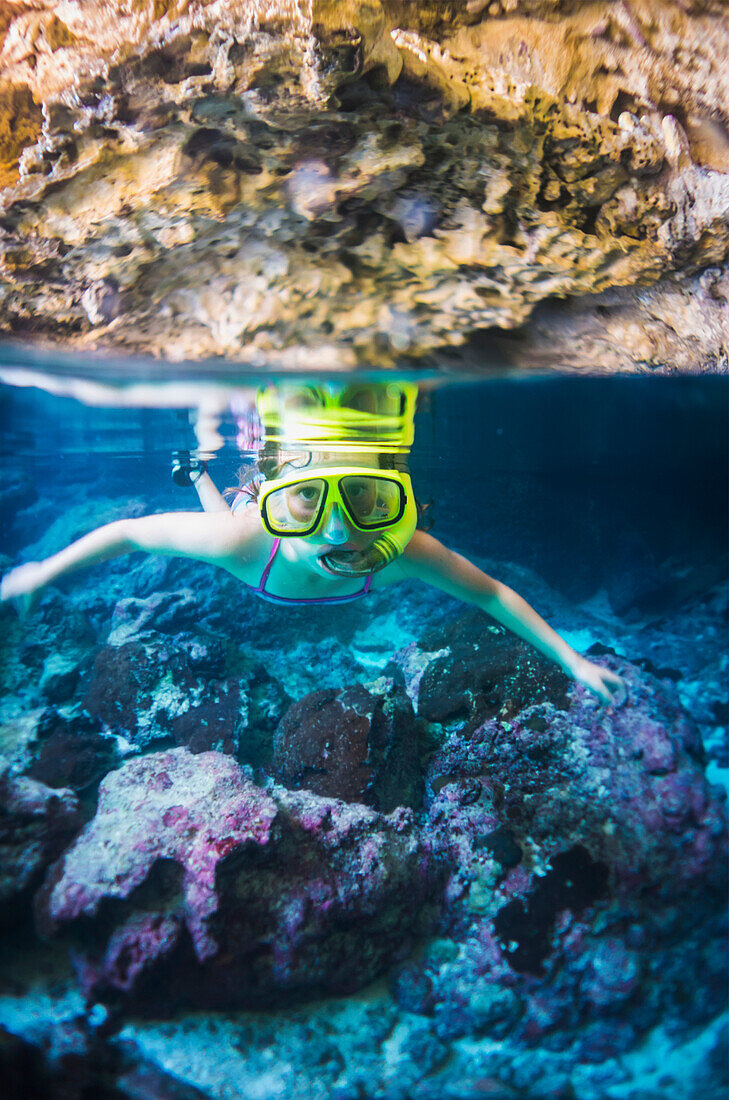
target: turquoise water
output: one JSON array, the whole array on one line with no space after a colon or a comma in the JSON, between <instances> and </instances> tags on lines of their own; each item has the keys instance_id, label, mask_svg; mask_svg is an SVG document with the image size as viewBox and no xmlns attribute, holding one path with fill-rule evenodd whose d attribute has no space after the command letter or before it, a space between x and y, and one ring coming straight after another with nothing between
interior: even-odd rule
<instances>
[{"instance_id":1,"label":"turquoise water","mask_svg":"<svg viewBox=\"0 0 729 1100\"><path fill-rule=\"evenodd\" d=\"M625 706L605 709L477 610L420 583L403 582L347 607L279 608L259 601L226 573L188 559L130 554L59 579L22 623L11 605L2 606L0 740L10 777L73 793L80 817L57 835L44 809L23 818L11 798L3 828L5 949L0 1025L34 1050L65 1021L79 1050L100 1042L108 1063L123 1056L214 1097L293 1096L720 1096L725 1088L725 949L721 785L729 768L727 654L727 378L441 377L421 374L409 470L433 536L524 597L574 648L619 671L630 684ZM135 386L110 366L100 386L92 365L14 362L0 391L2 568L44 558L101 524L128 516L199 509L195 491L172 482L172 452L201 453L218 488L234 485L241 462L255 456L249 402L264 377L237 378L213 364L165 386L135 365ZM156 865L119 901L112 888L99 910L48 931L38 893L53 861L67 853L65 889L93 893L91 850L78 840L100 825L99 790L149 757L151 767L171 751L252 783L264 818L264 791L299 821L282 791L310 791L304 816L336 796L390 871L389 892L365 849L300 850L286 832L258 862L221 864L217 889L235 875L270 907L248 924L229 897L219 903L215 965L192 960L191 901L177 903L176 855L159 850L170 881ZM122 918L160 910L188 928L169 955L152 964L134 939L146 980L90 979ZM322 759L315 758L316 724L299 716L309 693L328 691L326 706L363 687L389 721L386 751L372 732L365 761L347 717L334 717ZM356 798L327 761L348 737L374 775ZM344 899L331 931L310 883L332 866ZM48 1056L35 1095L61 1095L68 1070ZM199 789L164 766L181 788L174 812L197 813ZM128 807L105 851L110 867L136 823ZM247 935L278 960L269 972L240 948ZM101 1077L86 1059L87 1095L102 1095ZM392 811L409 815L406 826L381 824ZM30 827L44 855L22 846ZM370 908L357 908L363 882L371 892ZM406 859L396 838L405 834L413 847ZM272 915L285 894L289 916Z\"/></svg>"}]
</instances>

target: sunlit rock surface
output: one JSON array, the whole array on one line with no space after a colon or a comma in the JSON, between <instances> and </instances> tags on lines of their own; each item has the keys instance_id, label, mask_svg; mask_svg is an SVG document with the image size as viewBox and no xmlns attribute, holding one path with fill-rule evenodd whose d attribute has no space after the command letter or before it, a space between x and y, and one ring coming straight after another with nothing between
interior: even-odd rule
<instances>
[{"instance_id":1,"label":"sunlit rock surface","mask_svg":"<svg viewBox=\"0 0 729 1100\"><path fill-rule=\"evenodd\" d=\"M37 903L40 925L46 932L86 917L80 976L86 995L99 1000L137 999L141 1012L175 1013L182 1003L212 1007L269 1004L294 996L309 997L315 992L349 992L362 986L408 952L414 936L425 933L432 919L438 878L430 846L422 840L411 812L401 807L387 817L364 806L282 788L262 789L250 781L230 756L177 749L131 761L102 781L96 817L51 872Z\"/></svg>"},{"instance_id":2,"label":"sunlit rock surface","mask_svg":"<svg viewBox=\"0 0 729 1100\"><path fill-rule=\"evenodd\" d=\"M125 350L170 359L222 356L281 366L347 366L421 359L470 343L479 330L520 328L513 361L533 365L548 344L550 366L698 370L725 367L729 188L728 19L722 0L613 0L577 5L556 0L475 0L453 5L386 0L312 1L250 0L165 4L20 1L0 13L1 325L6 334L84 348ZM535 305L566 297L578 299L573 308L529 322Z\"/></svg>"}]
</instances>

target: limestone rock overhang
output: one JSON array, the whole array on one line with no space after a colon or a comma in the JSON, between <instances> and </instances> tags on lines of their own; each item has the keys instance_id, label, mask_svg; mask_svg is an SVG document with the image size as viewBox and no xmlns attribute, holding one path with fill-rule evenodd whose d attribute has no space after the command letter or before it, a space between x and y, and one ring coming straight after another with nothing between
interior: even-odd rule
<instances>
[{"instance_id":1,"label":"limestone rock overhang","mask_svg":"<svg viewBox=\"0 0 729 1100\"><path fill-rule=\"evenodd\" d=\"M237 359L281 368L387 366L463 355L477 363L479 346L501 331L518 333L502 346L517 365L602 369L725 370L729 333L727 297L729 242L729 20L723 0L507 0L415 3L404 0L225 0L160 3L21 0L0 12L0 331L7 338L174 360Z\"/></svg>"}]
</instances>

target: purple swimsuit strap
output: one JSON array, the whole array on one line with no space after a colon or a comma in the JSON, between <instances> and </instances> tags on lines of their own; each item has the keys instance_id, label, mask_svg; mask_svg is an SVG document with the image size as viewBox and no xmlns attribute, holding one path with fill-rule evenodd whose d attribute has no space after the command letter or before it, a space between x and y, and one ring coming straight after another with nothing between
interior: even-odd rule
<instances>
[{"instance_id":1,"label":"purple swimsuit strap","mask_svg":"<svg viewBox=\"0 0 729 1100\"><path fill-rule=\"evenodd\" d=\"M277 596L266 592L265 587L269 574L281 542L280 538L276 538L273 543L270 555L262 573L258 588L251 589L257 594L270 601L302 605L305 604L340 603L359 598L369 592L372 580L372 574L368 574L363 588L356 592L348 595L340 596L302 599Z\"/></svg>"},{"instance_id":2,"label":"purple swimsuit strap","mask_svg":"<svg viewBox=\"0 0 729 1100\"><path fill-rule=\"evenodd\" d=\"M268 560L262 573L258 588L254 590L262 595L265 591L265 585L280 545L280 538L275 538L273 542L270 554Z\"/></svg>"}]
</instances>

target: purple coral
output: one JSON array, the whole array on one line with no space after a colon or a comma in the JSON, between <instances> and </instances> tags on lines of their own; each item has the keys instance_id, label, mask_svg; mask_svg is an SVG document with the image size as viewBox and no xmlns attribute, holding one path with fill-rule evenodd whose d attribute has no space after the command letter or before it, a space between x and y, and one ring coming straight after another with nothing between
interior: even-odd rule
<instances>
[{"instance_id":1,"label":"purple coral","mask_svg":"<svg viewBox=\"0 0 729 1100\"><path fill-rule=\"evenodd\" d=\"M51 873L38 899L38 923L48 933L66 925L92 927L95 950L85 951L79 968L86 993L96 999L139 996L145 1009L166 1011L182 1003L217 1006L254 1004L316 990L345 991L363 984L408 949L414 936L428 925L427 900L436 892L436 866L428 845L421 840L410 812L401 808L387 817L365 807L274 787L266 792L252 783L233 759L212 751L195 756L180 748L130 762L102 782L97 815Z\"/></svg>"},{"instance_id":2,"label":"purple coral","mask_svg":"<svg viewBox=\"0 0 729 1100\"><path fill-rule=\"evenodd\" d=\"M607 659L627 682L628 699L623 707L605 707L578 684L562 695L557 680L547 693L516 668L508 691L489 701L480 693L446 705L443 684L451 679L487 684L489 680L489 645L475 646L470 658L459 641L456 663L440 650L435 677L426 670L420 682L420 698L442 740L426 774L428 828L434 847L451 855L441 932L462 945L456 957L423 956L394 975L393 990L403 1007L434 1014L442 1038L483 1032L499 1036L505 1026L520 1041L543 1043L552 1032L561 1048L596 1017L618 1044L631 1045L636 1026L683 1009L666 984L644 987L640 976L659 966L672 942L703 928L687 951L704 961L705 1015L717 1010L723 997L715 976L717 929L726 889L727 841L723 792L706 782L700 738L693 722L681 707L674 688L623 662ZM585 1059L606 1057L603 1047L585 1041ZM496 989L514 994L508 1005L493 994ZM628 1001L634 1004L634 1014L623 1020L620 1015ZM478 663L480 680L469 676L468 665ZM429 638L424 644L433 650L441 639ZM497 664L503 660L503 641L496 651Z\"/></svg>"}]
</instances>

